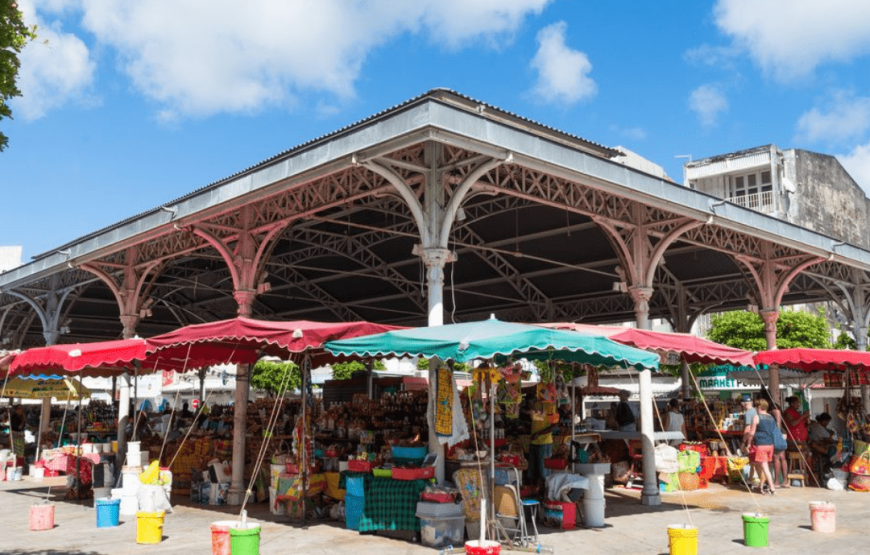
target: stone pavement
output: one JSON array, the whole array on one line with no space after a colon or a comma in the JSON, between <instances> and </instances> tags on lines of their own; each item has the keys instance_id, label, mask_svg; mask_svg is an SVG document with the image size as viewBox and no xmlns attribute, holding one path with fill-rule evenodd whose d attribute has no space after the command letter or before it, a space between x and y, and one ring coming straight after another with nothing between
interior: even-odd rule
<instances>
[{"instance_id":1,"label":"stone pavement","mask_svg":"<svg viewBox=\"0 0 870 555\"><path fill-rule=\"evenodd\" d=\"M667 526L688 523L698 528L699 554L806 553L848 555L868 552L868 534L870 526L870 493L836 492L815 488L793 488L779 491L774 497L751 494L737 488L711 484L709 489L693 492L664 494L662 507L645 507L639 504L637 490L614 489L607 492L606 528L565 531L542 529L542 544L554 547L556 554L669 554ZM61 477L35 482L26 477L20 482L0 482L0 554L9 555L122 555L130 554L207 555L211 552L210 522L235 518L238 512L229 508L197 505L176 505L174 513L166 516L162 544L148 546L135 544L136 528L135 518L123 518L119 527L97 529L92 501L82 503L62 501L65 479ZM299 524L275 520L261 503L249 509L249 519L262 523L260 554L265 555L294 553L342 555L435 555L436 550L402 540L370 535L362 536L334 522L315 523L303 529ZM741 513L760 511L770 516L769 547L760 549L744 546ZM55 529L34 533L29 530L29 507L44 496L49 485L56 506ZM833 534L816 533L811 530L808 503L822 500L834 502L837 508L837 531Z\"/></svg>"}]
</instances>

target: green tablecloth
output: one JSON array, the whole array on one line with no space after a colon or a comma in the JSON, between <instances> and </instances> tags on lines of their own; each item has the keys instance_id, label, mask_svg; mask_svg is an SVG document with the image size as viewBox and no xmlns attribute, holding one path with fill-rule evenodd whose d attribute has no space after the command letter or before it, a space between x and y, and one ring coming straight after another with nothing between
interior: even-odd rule
<instances>
[{"instance_id":1,"label":"green tablecloth","mask_svg":"<svg viewBox=\"0 0 870 555\"><path fill-rule=\"evenodd\" d=\"M363 512L359 522L359 532L368 532L382 530L405 530L416 531L420 530L420 520L416 516L416 509L421 493L426 487L429 482L425 480L404 481L387 478L372 478L370 482L366 484L366 492Z\"/></svg>"}]
</instances>

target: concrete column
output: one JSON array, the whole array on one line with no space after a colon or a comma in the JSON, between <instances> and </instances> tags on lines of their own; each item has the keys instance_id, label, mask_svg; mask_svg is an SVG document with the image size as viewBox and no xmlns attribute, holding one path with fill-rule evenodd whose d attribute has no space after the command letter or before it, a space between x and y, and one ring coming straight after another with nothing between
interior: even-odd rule
<instances>
[{"instance_id":1,"label":"concrete column","mask_svg":"<svg viewBox=\"0 0 870 555\"><path fill-rule=\"evenodd\" d=\"M642 453L643 457L642 464L644 479L642 494L642 505L655 506L662 504L655 467L653 400L651 374L650 370L642 370L639 375L639 393L641 428ZM636 324L639 329L649 329L649 302L654 288L634 286L629 288L629 293L635 303Z\"/></svg>"},{"instance_id":2,"label":"concrete column","mask_svg":"<svg viewBox=\"0 0 870 555\"><path fill-rule=\"evenodd\" d=\"M227 505L241 505L244 498L246 488L244 481L246 436L246 417L249 394L250 372L250 365L241 365L237 365L234 411L233 447L231 484L228 492Z\"/></svg>"},{"instance_id":3,"label":"concrete column","mask_svg":"<svg viewBox=\"0 0 870 555\"><path fill-rule=\"evenodd\" d=\"M639 392L641 401L640 410L642 453L643 457L642 462L644 481L641 500L643 505L650 506L662 505L655 466L654 431L654 420L652 402L652 392L651 371L644 370L639 373Z\"/></svg>"},{"instance_id":4,"label":"concrete column","mask_svg":"<svg viewBox=\"0 0 870 555\"><path fill-rule=\"evenodd\" d=\"M427 270L428 326L438 326L443 325L444 312L443 303L444 268L447 262L453 261L451 253L448 249L438 248L424 248L420 254ZM428 398L427 413L429 417L428 445L430 453L438 453L435 471L437 483L443 483L445 478L445 470L442 444L438 440L434 424L434 407L437 385L435 377L435 373L441 361L432 358L429 369Z\"/></svg>"},{"instance_id":5,"label":"concrete column","mask_svg":"<svg viewBox=\"0 0 870 555\"><path fill-rule=\"evenodd\" d=\"M681 361L681 395L684 400L690 399L692 396L692 391L690 373L690 369L689 364L685 361Z\"/></svg>"},{"instance_id":6,"label":"concrete column","mask_svg":"<svg viewBox=\"0 0 870 555\"><path fill-rule=\"evenodd\" d=\"M779 310L763 310L759 312L764 322L765 337L768 350L776 350L777 322L779 314ZM781 404L780 397L780 386L779 367L776 365L771 365L769 369L769 377L768 388L774 401Z\"/></svg>"}]
</instances>

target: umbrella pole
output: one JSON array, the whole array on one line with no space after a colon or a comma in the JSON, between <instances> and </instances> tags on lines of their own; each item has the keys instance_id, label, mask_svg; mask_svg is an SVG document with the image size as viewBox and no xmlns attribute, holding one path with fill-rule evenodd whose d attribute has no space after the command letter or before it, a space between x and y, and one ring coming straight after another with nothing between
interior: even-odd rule
<instances>
[{"instance_id":1,"label":"umbrella pole","mask_svg":"<svg viewBox=\"0 0 870 555\"><path fill-rule=\"evenodd\" d=\"M37 434L35 460L38 461L40 457L42 441L41 443L42 436L45 431L48 422L50 418L51 402L51 398L42 399L42 405L41 407L39 424Z\"/></svg>"}]
</instances>

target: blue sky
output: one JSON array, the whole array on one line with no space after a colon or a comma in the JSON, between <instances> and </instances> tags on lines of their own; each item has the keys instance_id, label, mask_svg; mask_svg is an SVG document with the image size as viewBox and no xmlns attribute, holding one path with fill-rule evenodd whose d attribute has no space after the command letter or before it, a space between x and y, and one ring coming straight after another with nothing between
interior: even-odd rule
<instances>
[{"instance_id":1,"label":"blue sky","mask_svg":"<svg viewBox=\"0 0 870 555\"><path fill-rule=\"evenodd\" d=\"M0 189L5 207L0 245L22 245L24 260L76 238L176 198L304 142L354 122L434 88L443 86L606 146L624 146L662 166L674 181L682 181L682 154L695 159L771 143L836 155L862 188L870 188L870 3L862 0L756 0L597 2L570 0L246 0L18 0L28 22L40 25L40 38L23 52L20 86L25 96L12 102L14 120L0 122L11 143L0 156Z\"/></svg>"}]
</instances>

